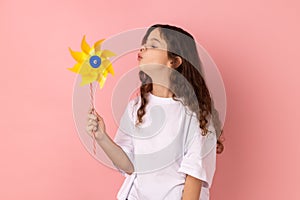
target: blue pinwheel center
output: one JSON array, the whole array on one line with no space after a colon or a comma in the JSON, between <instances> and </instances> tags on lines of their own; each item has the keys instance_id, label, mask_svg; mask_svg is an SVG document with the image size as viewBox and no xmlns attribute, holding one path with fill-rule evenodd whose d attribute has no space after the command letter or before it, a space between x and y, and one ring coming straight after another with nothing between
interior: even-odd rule
<instances>
[{"instance_id":1,"label":"blue pinwheel center","mask_svg":"<svg viewBox=\"0 0 300 200\"><path fill-rule=\"evenodd\" d=\"M95 55L93 56L91 56L89 61L91 66L94 68L98 68L101 64L101 58L99 56Z\"/></svg>"}]
</instances>

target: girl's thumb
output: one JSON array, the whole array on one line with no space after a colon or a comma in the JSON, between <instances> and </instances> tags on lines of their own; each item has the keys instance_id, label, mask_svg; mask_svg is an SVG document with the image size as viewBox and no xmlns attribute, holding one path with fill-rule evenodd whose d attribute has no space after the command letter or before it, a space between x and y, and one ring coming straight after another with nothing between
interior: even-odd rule
<instances>
[{"instance_id":1,"label":"girl's thumb","mask_svg":"<svg viewBox=\"0 0 300 200\"><path fill-rule=\"evenodd\" d=\"M101 118L101 116L95 111L96 116L99 118Z\"/></svg>"},{"instance_id":2,"label":"girl's thumb","mask_svg":"<svg viewBox=\"0 0 300 200\"><path fill-rule=\"evenodd\" d=\"M92 109L94 108L90 108L88 112L90 114L92 114L94 110Z\"/></svg>"}]
</instances>

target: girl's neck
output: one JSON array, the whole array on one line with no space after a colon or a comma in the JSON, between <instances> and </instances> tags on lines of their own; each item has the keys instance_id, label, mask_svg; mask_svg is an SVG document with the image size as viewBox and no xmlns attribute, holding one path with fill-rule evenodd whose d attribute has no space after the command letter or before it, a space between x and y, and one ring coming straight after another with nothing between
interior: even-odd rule
<instances>
[{"instance_id":1,"label":"girl's neck","mask_svg":"<svg viewBox=\"0 0 300 200\"><path fill-rule=\"evenodd\" d=\"M172 97L173 93L167 88L163 86L156 84L153 83L152 86L153 84L153 88L151 92L152 94L159 97L168 98Z\"/></svg>"}]
</instances>

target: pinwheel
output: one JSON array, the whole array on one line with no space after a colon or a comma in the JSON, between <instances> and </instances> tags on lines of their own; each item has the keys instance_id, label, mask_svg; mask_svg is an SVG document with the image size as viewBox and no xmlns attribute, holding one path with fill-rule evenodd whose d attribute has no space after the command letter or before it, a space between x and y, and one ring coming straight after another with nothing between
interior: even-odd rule
<instances>
[{"instance_id":1,"label":"pinwheel","mask_svg":"<svg viewBox=\"0 0 300 200\"><path fill-rule=\"evenodd\" d=\"M81 74L82 79L81 86L91 83L94 81L98 81L101 89L105 82L108 73L114 75L114 71L112 65L112 64L108 58L116 55L109 50L101 50L101 44L105 39L100 40L95 43L93 47L90 47L87 43L84 36L82 40L81 46L82 52L76 52L69 48L70 52L72 56L77 62L73 68L67 68L72 71L76 73Z\"/></svg>"},{"instance_id":2,"label":"pinwheel","mask_svg":"<svg viewBox=\"0 0 300 200\"><path fill-rule=\"evenodd\" d=\"M85 37L84 35L81 44L81 52L77 52L69 48L69 50L72 56L77 62L72 68L67 68L71 71L80 74L82 79L80 86L83 86L90 83L90 88L91 108L92 112L95 112L93 101L93 82L96 81L99 83L101 89L102 89L107 77L108 73L114 75L114 71L111 63L109 59L111 57L116 56L116 54L109 50L101 50L101 45L105 39L102 39L94 43L92 48L86 41ZM94 154L96 154L95 134L93 131L94 139Z\"/></svg>"}]
</instances>

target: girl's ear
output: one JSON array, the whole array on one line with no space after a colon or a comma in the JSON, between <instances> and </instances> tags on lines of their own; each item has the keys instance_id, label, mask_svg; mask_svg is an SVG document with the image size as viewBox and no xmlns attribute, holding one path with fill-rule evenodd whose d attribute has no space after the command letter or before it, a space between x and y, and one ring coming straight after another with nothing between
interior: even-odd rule
<instances>
[{"instance_id":1,"label":"girl's ear","mask_svg":"<svg viewBox=\"0 0 300 200\"><path fill-rule=\"evenodd\" d=\"M171 67L174 68L174 69L178 67L182 64L182 60L181 57L177 56L169 63L173 66Z\"/></svg>"}]
</instances>

